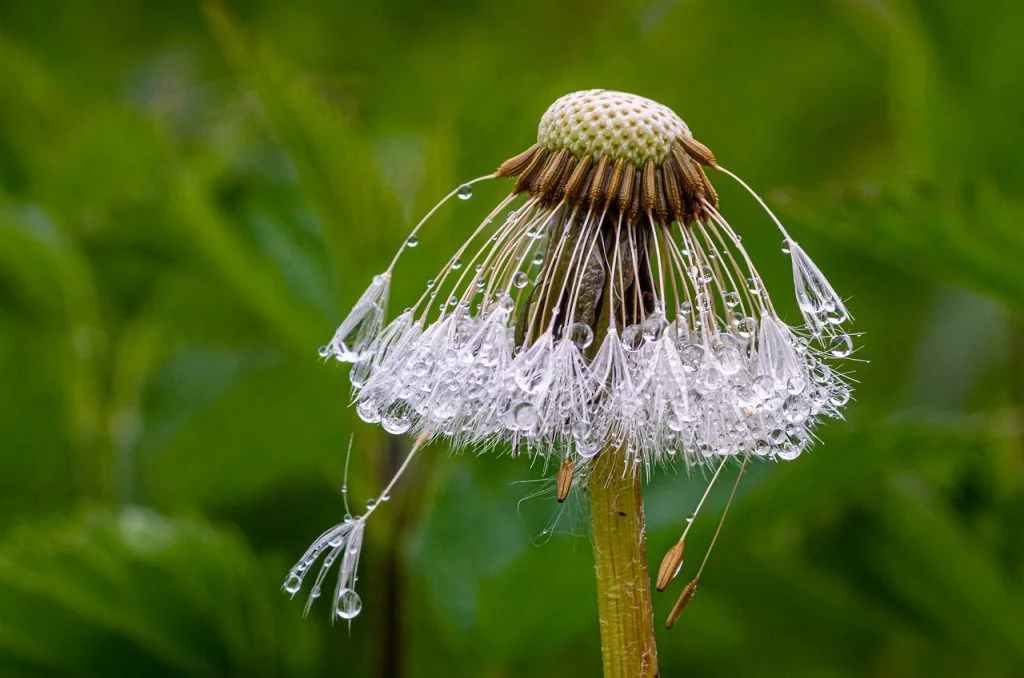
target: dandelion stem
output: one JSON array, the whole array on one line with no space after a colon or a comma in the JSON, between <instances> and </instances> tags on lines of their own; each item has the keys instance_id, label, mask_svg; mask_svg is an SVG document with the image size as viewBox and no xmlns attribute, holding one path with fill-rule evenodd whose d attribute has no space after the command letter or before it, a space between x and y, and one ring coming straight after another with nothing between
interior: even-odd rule
<instances>
[{"instance_id":1,"label":"dandelion stem","mask_svg":"<svg viewBox=\"0 0 1024 678\"><path fill-rule=\"evenodd\" d=\"M592 535L598 595L604 678L651 678L658 673L646 548L644 517L641 490L640 466L626 461L620 449L611 448L603 451L595 461L590 480Z\"/></svg>"}]
</instances>

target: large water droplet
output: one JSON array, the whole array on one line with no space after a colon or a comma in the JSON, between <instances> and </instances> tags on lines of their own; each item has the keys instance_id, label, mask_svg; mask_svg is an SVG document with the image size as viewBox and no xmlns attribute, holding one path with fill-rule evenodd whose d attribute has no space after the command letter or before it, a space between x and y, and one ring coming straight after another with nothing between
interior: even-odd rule
<instances>
[{"instance_id":1,"label":"large water droplet","mask_svg":"<svg viewBox=\"0 0 1024 678\"><path fill-rule=\"evenodd\" d=\"M728 345L723 345L715 351L715 357L718 363L719 369L726 375L733 375L740 371L742 364L742 356L740 352L736 347Z\"/></svg>"},{"instance_id":2,"label":"large water droplet","mask_svg":"<svg viewBox=\"0 0 1024 678\"><path fill-rule=\"evenodd\" d=\"M380 415L378 410L374 403L370 401L362 401L357 406L357 414L364 422L373 424L380 421Z\"/></svg>"},{"instance_id":3,"label":"large water droplet","mask_svg":"<svg viewBox=\"0 0 1024 678\"><path fill-rule=\"evenodd\" d=\"M735 308L740 304L741 300L740 296L736 291L732 291L724 294L724 300L727 307L731 308Z\"/></svg>"},{"instance_id":4,"label":"large water droplet","mask_svg":"<svg viewBox=\"0 0 1024 678\"><path fill-rule=\"evenodd\" d=\"M584 350L592 344L594 337L592 329L584 323L575 323L570 326L568 335L570 340L574 343L579 350Z\"/></svg>"},{"instance_id":5,"label":"large water droplet","mask_svg":"<svg viewBox=\"0 0 1024 678\"><path fill-rule=\"evenodd\" d=\"M644 341L643 331L641 325L630 325L623 329L620 338L622 344L625 350L632 352L639 350L642 346Z\"/></svg>"},{"instance_id":6,"label":"large water droplet","mask_svg":"<svg viewBox=\"0 0 1024 678\"><path fill-rule=\"evenodd\" d=\"M850 399L850 389L845 386L840 386L830 393L829 402L836 407L841 407L847 404Z\"/></svg>"},{"instance_id":7,"label":"large water droplet","mask_svg":"<svg viewBox=\"0 0 1024 678\"><path fill-rule=\"evenodd\" d=\"M832 354L837 357L846 357L850 355L853 349L852 339L848 335L842 334L844 335L837 335L832 337L829 344L829 349Z\"/></svg>"},{"instance_id":8,"label":"large water droplet","mask_svg":"<svg viewBox=\"0 0 1024 678\"><path fill-rule=\"evenodd\" d=\"M810 414L810 407L807 401L803 397L791 395L786 398L783 404L783 410L786 420L792 423L799 424L804 422Z\"/></svg>"},{"instance_id":9,"label":"large water droplet","mask_svg":"<svg viewBox=\"0 0 1024 678\"><path fill-rule=\"evenodd\" d=\"M525 272L521 271L517 271L513 276L512 281L512 285L517 288L524 288L529 282L528 276Z\"/></svg>"},{"instance_id":10,"label":"large water droplet","mask_svg":"<svg viewBox=\"0 0 1024 678\"><path fill-rule=\"evenodd\" d=\"M360 596L352 589L346 588L341 590L337 598L335 610L336 615L341 619L350 620L356 617L361 612L362 606L362 602Z\"/></svg>"},{"instance_id":11,"label":"large water droplet","mask_svg":"<svg viewBox=\"0 0 1024 678\"><path fill-rule=\"evenodd\" d=\"M585 440L590 434L592 430L591 424L588 421L580 420L573 423L572 428L572 435L578 440Z\"/></svg>"},{"instance_id":12,"label":"large water droplet","mask_svg":"<svg viewBox=\"0 0 1024 678\"><path fill-rule=\"evenodd\" d=\"M292 573L288 577L284 585L284 590L291 595L295 594L301 589L302 579L299 575Z\"/></svg>"},{"instance_id":13,"label":"large water droplet","mask_svg":"<svg viewBox=\"0 0 1024 678\"><path fill-rule=\"evenodd\" d=\"M663 335L668 325L667 321L664 316L659 313L650 316L642 323L643 334L645 339L652 342L660 339Z\"/></svg>"},{"instance_id":14,"label":"large water droplet","mask_svg":"<svg viewBox=\"0 0 1024 678\"><path fill-rule=\"evenodd\" d=\"M457 197L462 200L467 200L471 198L473 194L473 187L469 184L462 184L457 190Z\"/></svg>"},{"instance_id":15,"label":"large water droplet","mask_svg":"<svg viewBox=\"0 0 1024 678\"><path fill-rule=\"evenodd\" d=\"M680 351L679 356L685 371L690 372L696 372L699 368L703 360L705 353L704 349L700 345L694 344L690 344Z\"/></svg>"},{"instance_id":16,"label":"large water droplet","mask_svg":"<svg viewBox=\"0 0 1024 678\"><path fill-rule=\"evenodd\" d=\"M513 411L513 415L516 426L523 430L529 430L537 423L537 414L535 409L531 403L525 402L521 402L514 407Z\"/></svg>"},{"instance_id":17,"label":"large water droplet","mask_svg":"<svg viewBox=\"0 0 1024 678\"><path fill-rule=\"evenodd\" d=\"M381 425L387 433L396 434L402 434L408 431L411 426L411 420L407 417L400 415L389 415L381 417Z\"/></svg>"}]
</instances>

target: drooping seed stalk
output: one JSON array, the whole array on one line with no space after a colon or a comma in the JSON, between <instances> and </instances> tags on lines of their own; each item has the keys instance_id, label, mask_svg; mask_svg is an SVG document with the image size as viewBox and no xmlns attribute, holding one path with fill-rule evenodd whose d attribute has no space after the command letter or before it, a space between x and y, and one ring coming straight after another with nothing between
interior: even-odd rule
<instances>
[{"instance_id":1,"label":"drooping seed stalk","mask_svg":"<svg viewBox=\"0 0 1024 678\"><path fill-rule=\"evenodd\" d=\"M647 558L644 516L641 490L640 467L633 464L626 466L620 449L606 449L596 458L590 480L592 535L596 574L604 674L604 678L653 678L658 672Z\"/></svg>"}]
</instances>

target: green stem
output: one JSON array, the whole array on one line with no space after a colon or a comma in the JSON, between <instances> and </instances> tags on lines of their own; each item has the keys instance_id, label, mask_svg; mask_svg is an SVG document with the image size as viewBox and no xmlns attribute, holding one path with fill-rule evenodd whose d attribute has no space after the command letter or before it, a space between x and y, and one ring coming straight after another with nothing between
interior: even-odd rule
<instances>
[{"instance_id":1,"label":"green stem","mask_svg":"<svg viewBox=\"0 0 1024 678\"><path fill-rule=\"evenodd\" d=\"M654 678L658 673L647 559L644 518L639 467L630 463L627 469L621 451L610 449L602 452L596 460L590 480L592 535L597 583L604 678Z\"/></svg>"}]
</instances>

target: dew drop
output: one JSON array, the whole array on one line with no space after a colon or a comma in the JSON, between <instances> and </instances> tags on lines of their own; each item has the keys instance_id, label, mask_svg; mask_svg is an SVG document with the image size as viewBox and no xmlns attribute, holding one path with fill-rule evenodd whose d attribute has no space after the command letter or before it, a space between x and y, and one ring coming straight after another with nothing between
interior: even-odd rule
<instances>
[{"instance_id":1,"label":"dew drop","mask_svg":"<svg viewBox=\"0 0 1024 678\"><path fill-rule=\"evenodd\" d=\"M377 504L377 500L372 498L366 501L366 508L369 509L374 509Z\"/></svg>"},{"instance_id":2,"label":"dew drop","mask_svg":"<svg viewBox=\"0 0 1024 678\"><path fill-rule=\"evenodd\" d=\"M741 300L740 296L736 291L732 291L724 294L724 300L727 307L731 308L735 308L740 304Z\"/></svg>"},{"instance_id":3,"label":"dew drop","mask_svg":"<svg viewBox=\"0 0 1024 678\"><path fill-rule=\"evenodd\" d=\"M810 406L804 398L797 396L791 395L783 402L783 410L786 420L795 424L802 424L810 415Z\"/></svg>"},{"instance_id":4,"label":"dew drop","mask_svg":"<svg viewBox=\"0 0 1024 678\"><path fill-rule=\"evenodd\" d=\"M451 267L453 270L457 270L461 268L463 264L460 258L456 257L451 260Z\"/></svg>"},{"instance_id":5,"label":"dew drop","mask_svg":"<svg viewBox=\"0 0 1024 678\"><path fill-rule=\"evenodd\" d=\"M539 266L543 264L544 260L544 253L537 253L532 260L532 265Z\"/></svg>"},{"instance_id":6,"label":"dew drop","mask_svg":"<svg viewBox=\"0 0 1024 678\"><path fill-rule=\"evenodd\" d=\"M578 440L585 440L590 434L592 430L591 424L587 421L583 420L579 420L572 424L572 435Z\"/></svg>"},{"instance_id":7,"label":"dew drop","mask_svg":"<svg viewBox=\"0 0 1024 678\"><path fill-rule=\"evenodd\" d=\"M335 612L338 617L346 620L350 620L356 617L361 612L362 606L362 602L360 597L353 589L345 588L340 591L336 601Z\"/></svg>"},{"instance_id":8,"label":"dew drop","mask_svg":"<svg viewBox=\"0 0 1024 678\"><path fill-rule=\"evenodd\" d=\"M363 401L358 404L357 408L357 414L364 422L373 424L380 421L380 414L373 402L369 401Z\"/></svg>"},{"instance_id":9,"label":"dew drop","mask_svg":"<svg viewBox=\"0 0 1024 678\"><path fill-rule=\"evenodd\" d=\"M410 235L406 241L406 246L410 248L415 248L419 243L419 238L415 235Z\"/></svg>"},{"instance_id":10,"label":"dew drop","mask_svg":"<svg viewBox=\"0 0 1024 678\"><path fill-rule=\"evenodd\" d=\"M690 372L696 372L700 366L705 354L704 349L699 345L695 344L691 344L680 351L679 356L685 371Z\"/></svg>"},{"instance_id":11,"label":"dew drop","mask_svg":"<svg viewBox=\"0 0 1024 678\"><path fill-rule=\"evenodd\" d=\"M299 575L293 573L289 575L284 585L284 590L291 595L295 594L301 589L302 579Z\"/></svg>"},{"instance_id":12,"label":"dew drop","mask_svg":"<svg viewBox=\"0 0 1024 678\"><path fill-rule=\"evenodd\" d=\"M829 395L829 403L836 407L841 407L846 405L850 399L850 390L845 386L838 387Z\"/></svg>"},{"instance_id":13,"label":"dew drop","mask_svg":"<svg viewBox=\"0 0 1024 678\"><path fill-rule=\"evenodd\" d=\"M663 335L668 325L667 321L663 315L659 314L653 314L642 323L643 335L646 340L653 342L659 340Z\"/></svg>"},{"instance_id":14,"label":"dew drop","mask_svg":"<svg viewBox=\"0 0 1024 678\"><path fill-rule=\"evenodd\" d=\"M829 349L833 356L840 357L846 357L850 355L853 349L852 339L846 334L833 336L830 341Z\"/></svg>"},{"instance_id":15,"label":"dew drop","mask_svg":"<svg viewBox=\"0 0 1024 678\"><path fill-rule=\"evenodd\" d=\"M621 343L625 349L630 352L634 352L638 350L642 347L644 340L643 328L639 325L631 325L624 328L620 336Z\"/></svg>"},{"instance_id":16,"label":"dew drop","mask_svg":"<svg viewBox=\"0 0 1024 678\"><path fill-rule=\"evenodd\" d=\"M533 405L528 402L521 402L514 407L513 411L513 415L515 423L521 430L528 430L533 428L537 421L537 414Z\"/></svg>"},{"instance_id":17,"label":"dew drop","mask_svg":"<svg viewBox=\"0 0 1024 678\"><path fill-rule=\"evenodd\" d=\"M383 429L389 433L398 435L407 432L411 426L411 420L407 417L399 415L386 415L381 418L381 425Z\"/></svg>"},{"instance_id":18,"label":"dew drop","mask_svg":"<svg viewBox=\"0 0 1024 678\"><path fill-rule=\"evenodd\" d=\"M457 190L457 197L462 200L467 200L471 198L473 194L473 187L469 184L462 184Z\"/></svg>"},{"instance_id":19,"label":"dew drop","mask_svg":"<svg viewBox=\"0 0 1024 678\"><path fill-rule=\"evenodd\" d=\"M584 323L575 323L569 327L569 338L576 346L580 350L584 350L592 344L594 337L592 329Z\"/></svg>"},{"instance_id":20,"label":"dew drop","mask_svg":"<svg viewBox=\"0 0 1024 678\"><path fill-rule=\"evenodd\" d=\"M791 251L790 247L790 243L788 239L784 239L782 242L781 249L782 252L787 254Z\"/></svg>"},{"instance_id":21,"label":"dew drop","mask_svg":"<svg viewBox=\"0 0 1024 678\"><path fill-rule=\"evenodd\" d=\"M513 275L512 282L513 286L517 288L524 288L528 284L529 280L528 275L522 271L518 271Z\"/></svg>"}]
</instances>

